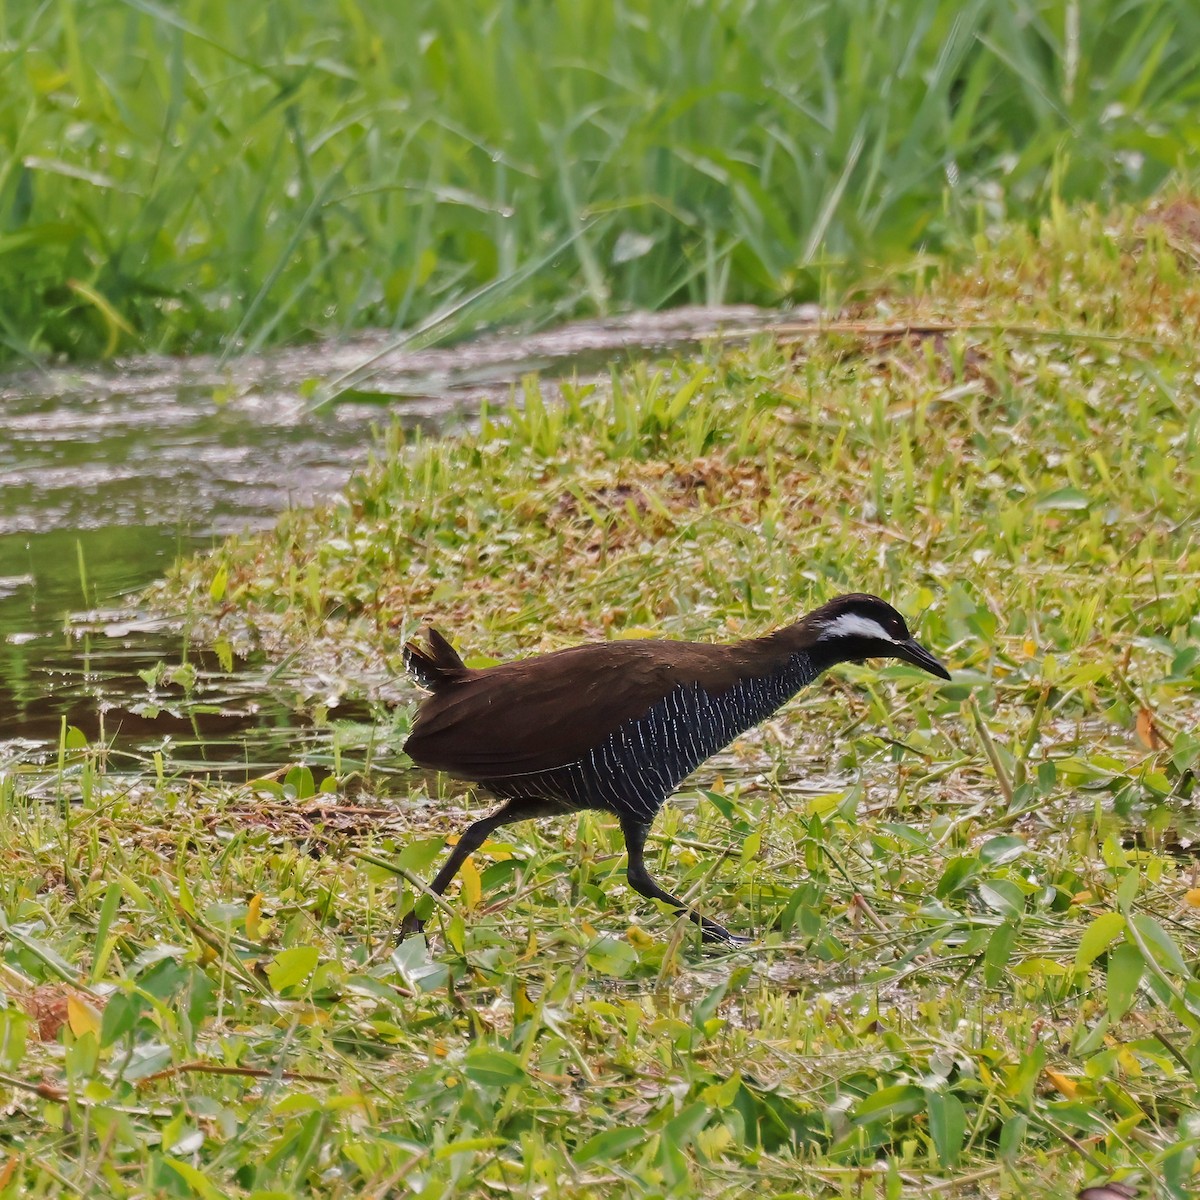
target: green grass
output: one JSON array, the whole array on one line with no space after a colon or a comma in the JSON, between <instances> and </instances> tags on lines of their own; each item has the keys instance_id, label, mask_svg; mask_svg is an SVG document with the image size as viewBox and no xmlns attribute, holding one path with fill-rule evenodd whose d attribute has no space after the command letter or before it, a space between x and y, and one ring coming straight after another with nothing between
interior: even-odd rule
<instances>
[{"instance_id":1,"label":"green grass","mask_svg":"<svg viewBox=\"0 0 1200 1200\"><path fill-rule=\"evenodd\" d=\"M1200 711L1198 334L1200 297L1183 208L1170 226L1061 208L1035 235L1012 231L961 274L942 273L819 334L635 371L546 406L532 380L518 405L466 436L423 444L393 436L344 502L184 566L158 598L238 643L257 640L326 665L328 649L395 657L404 633L431 617L470 654L505 656L610 633L725 638L762 631L849 587L892 598L956 674L945 686L902 666L839 669L707 767L657 821L651 863L666 883L758 943L746 953L701 949L690 926L629 893L615 824L596 815L513 827L488 843L431 922L432 947L392 937L421 880L477 802L445 779L334 774L319 793L306 770L247 789L104 772L102 750L67 741L56 774L0 773L4 924L0 1196L544 1195L549 1196L1063 1197L1104 1178L1133 1178L1145 1198L1195 1195L1200 1147L1200 927L1194 788Z\"/></svg>"},{"instance_id":2,"label":"green grass","mask_svg":"<svg viewBox=\"0 0 1200 1200\"><path fill-rule=\"evenodd\" d=\"M904 0L798 4L785 0L709 3L490 0L394 5L375 0L248 6L221 0L67 0L0 6L0 356L101 355L138 350L248 349L371 325L406 329L439 315L442 336L479 324L701 301L825 298L1000 219L1044 215L1052 196L1103 202L1150 194L1172 170L1197 168L1195 115L1200 89L1200 14L1189 0L1026 0Z\"/></svg>"}]
</instances>

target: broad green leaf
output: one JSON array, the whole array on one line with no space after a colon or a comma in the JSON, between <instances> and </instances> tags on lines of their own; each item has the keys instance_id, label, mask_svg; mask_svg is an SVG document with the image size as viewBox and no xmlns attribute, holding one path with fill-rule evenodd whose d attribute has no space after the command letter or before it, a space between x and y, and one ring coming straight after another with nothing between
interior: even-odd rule
<instances>
[{"instance_id":1,"label":"broad green leaf","mask_svg":"<svg viewBox=\"0 0 1200 1200\"><path fill-rule=\"evenodd\" d=\"M267 975L273 989L278 992L301 983L312 973L318 963L319 955L317 947L308 945L294 947L280 951L267 968Z\"/></svg>"},{"instance_id":2,"label":"broad green leaf","mask_svg":"<svg viewBox=\"0 0 1200 1200\"><path fill-rule=\"evenodd\" d=\"M312 770L306 766L296 766L287 772L284 781L285 789L291 789L296 798L301 800L310 798L317 793Z\"/></svg>"},{"instance_id":3,"label":"broad green leaf","mask_svg":"<svg viewBox=\"0 0 1200 1200\"><path fill-rule=\"evenodd\" d=\"M900 1117L913 1115L924 1110L926 1104L924 1090L912 1084L898 1084L885 1087L865 1098L854 1108L852 1120L854 1124L861 1125L891 1121Z\"/></svg>"},{"instance_id":4,"label":"broad green leaf","mask_svg":"<svg viewBox=\"0 0 1200 1200\"><path fill-rule=\"evenodd\" d=\"M166 1069L172 1064L173 1055L170 1047L157 1042L140 1042L123 1067L123 1079L136 1082Z\"/></svg>"},{"instance_id":5,"label":"broad green leaf","mask_svg":"<svg viewBox=\"0 0 1200 1200\"><path fill-rule=\"evenodd\" d=\"M1132 904L1138 892L1142 881L1140 872L1135 868L1126 871L1117 887L1116 897L1118 910L1125 913Z\"/></svg>"},{"instance_id":6,"label":"broad green leaf","mask_svg":"<svg viewBox=\"0 0 1200 1200\"><path fill-rule=\"evenodd\" d=\"M431 957L424 937L408 937L394 948L390 957L391 962L407 985L428 992L444 986L449 977L449 967L444 963L436 961Z\"/></svg>"},{"instance_id":7,"label":"broad green leaf","mask_svg":"<svg viewBox=\"0 0 1200 1200\"><path fill-rule=\"evenodd\" d=\"M0 1008L0 1066L6 1070L16 1070L20 1068L26 1054L28 1035L32 1019L23 1009L11 1008Z\"/></svg>"},{"instance_id":8,"label":"broad green leaf","mask_svg":"<svg viewBox=\"0 0 1200 1200\"><path fill-rule=\"evenodd\" d=\"M113 881L108 884L98 917L94 941L96 951L89 978L94 982L102 976L117 938L109 938L109 930L116 915L124 891L119 882Z\"/></svg>"},{"instance_id":9,"label":"broad green leaf","mask_svg":"<svg viewBox=\"0 0 1200 1200\"><path fill-rule=\"evenodd\" d=\"M1037 770L1037 779L1039 791L1045 796L1054 788L1057 776L1057 772L1054 762L1049 760L1039 763Z\"/></svg>"},{"instance_id":10,"label":"broad green leaf","mask_svg":"<svg viewBox=\"0 0 1200 1200\"><path fill-rule=\"evenodd\" d=\"M984 978L986 986L996 988L1003 978L1017 934L1017 924L1005 919L991 934L984 955Z\"/></svg>"},{"instance_id":11,"label":"broad green leaf","mask_svg":"<svg viewBox=\"0 0 1200 1200\"><path fill-rule=\"evenodd\" d=\"M132 1029L141 1013L149 1006L142 997L122 992L116 992L110 996L105 1006L101 1023L100 1042L102 1047L107 1047Z\"/></svg>"},{"instance_id":12,"label":"broad green leaf","mask_svg":"<svg viewBox=\"0 0 1200 1200\"><path fill-rule=\"evenodd\" d=\"M526 1082L527 1074L518 1057L511 1052L485 1047L476 1047L467 1053L463 1061L463 1072L476 1083L492 1087L505 1087Z\"/></svg>"},{"instance_id":13,"label":"broad green leaf","mask_svg":"<svg viewBox=\"0 0 1200 1200\"><path fill-rule=\"evenodd\" d=\"M446 845L445 839L441 837L419 839L408 843L401 851L396 861L400 868L416 873L423 871L440 856Z\"/></svg>"},{"instance_id":14,"label":"broad green leaf","mask_svg":"<svg viewBox=\"0 0 1200 1200\"><path fill-rule=\"evenodd\" d=\"M179 907L189 916L195 918L196 914L194 899L186 874L177 863L176 870L177 896Z\"/></svg>"},{"instance_id":15,"label":"broad green leaf","mask_svg":"<svg viewBox=\"0 0 1200 1200\"><path fill-rule=\"evenodd\" d=\"M622 978L628 975L636 965L638 960L637 952L627 940L611 936L601 936L587 950L586 958L588 965L601 974Z\"/></svg>"},{"instance_id":16,"label":"broad green leaf","mask_svg":"<svg viewBox=\"0 0 1200 1200\"><path fill-rule=\"evenodd\" d=\"M955 1094L938 1091L926 1091L926 1107L928 1115L930 1135L940 1164L944 1167L951 1167L956 1163L963 1147L966 1129L966 1113L963 1105Z\"/></svg>"},{"instance_id":17,"label":"broad green leaf","mask_svg":"<svg viewBox=\"0 0 1200 1200\"><path fill-rule=\"evenodd\" d=\"M1155 771L1148 771L1139 776L1139 783L1162 796L1167 796L1172 793L1174 786L1172 782L1163 772Z\"/></svg>"},{"instance_id":18,"label":"broad green leaf","mask_svg":"<svg viewBox=\"0 0 1200 1200\"><path fill-rule=\"evenodd\" d=\"M1021 1112L1005 1120L1002 1126L999 1140L998 1151L1000 1158L1007 1161L1012 1161L1021 1149L1028 1129L1028 1118Z\"/></svg>"},{"instance_id":19,"label":"broad green leaf","mask_svg":"<svg viewBox=\"0 0 1200 1200\"><path fill-rule=\"evenodd\" d=\"M1040 510L1059 511L1075 511L1087 509L1091 502L1089 497L1081 491L1072 487L1065 487L1044 494L1037 499L1036 506Z\"/></svg>"},{"instance_id":20,"label":"broad green leaf","mask_svg":"<svg viewBox=\"0 0 1200 1200\"><path fill-rule=\"evenodd\" d=\"M1144 914L1135 914L1132 919L1141 937L1155 953L1158 962L1184 978L1190 978L1191 974L1175 942L1159 922L1154 918Z\"/></svg>"},{"instance_id":21,"label":"broad green leaf","mask_svg":"<svg viewBox=\"0 0 1200 1200\"><path fill-rule=\"evenodd\" d=\"M1107 1007L1110 1019L1115 1022L1127 1013L1132 1006L1145 966L1141 953L1135 945L1125 942L1113 948L1107 959L1106 990Z\"/></svg>"},{"instance_id":22,"label":"broad green leaf","mask_svg":"<svg viewBox=\"0 0 1200 1200\"><path fill-rule=\"evenodd\" d=\"M1099 915L1090 923L1080 936L1075 958L1076 971L1085 969L1119 937L1125 932L1126 925L1125 916L1116 912L1107 912Z\"/></svg>"},{"instance_id":23,"label":"broad green leaf","mask_svg":"<svg viewBox=\"0 0 1200 1200\"><path fill-rule=\"evenodd\" d=\"M181 1178L190 1190L191 1194L204 1200L225 1200L226 1194L217 1188L200 1169L187 1162L164 1154L159 1161Z\"/></svg>"},{"instance_id":24,"label":"broad green leaf","mask_svg":"<svg viewBox=\"0 0 1200 1200\"><path fill-rule=\"evenodd\" d=\"M992 837L979 848L979 856L981 861L990 865L999 865L1012 861L1026 851L1027 843L1023 838L1011 835Z\"/></svg>"},{"instance_id":25,"label":"broad green leaf","mask_svg":"<svg viewBox=\"0 0 1200 1200\"><path fill-rule=\"evenodd\" d=\"M709 1119L710 1113L707 1104L695 1102L684 1109L663 1127L663 1135L675 1146L683 1147L691 1143L697 1133L702 1129Z\"/></svg>"},{"instance_id":26,"label":"broad green leaf","mask_svg":"<svg viewBox=\"0 0 1200 1200\"><path fill-rule=\"evenodd\" d=\"M755 830L746 837L743 843L740 856L740 862L743 867L757 857L761 850L762 834L762 828Z\"/></svg>"},{"instance_id":27,"label":"broad green leaf","mask_svg":"<svg viewBox=\"0 0 1200 1200\"><path fill-rule=\"evenodd\" d=\"M692 1024L698 1028L702 1027L706 1022L716 1014L718 1008L728 991L729 985L728 979L723 979L710 989L701 1000L697 1002L692 1013Z\"/></svg>"},{"instance_id":28,"label":"broad green leaf","mask_svg":"<svg viewBox=\"0 0 1200 1200\"><path fill-rule=\"evenodd\" d=\"M706 1086L701 1093L701 1098L705 1103L717 1108L727 1108L732 1105L742 1087L742 1079L739 1072L735 1071L726 1080Z\"/></svg>"},{"instance_id":29,"label":"broad green leaf","mask_svg":"<svg viewBox=\"0 0 1200 1200\"><path fill-rule=\"evenodd\" d=\"M992 910L1010 918L1020 917L1024 910L1024 895L1019 887L1009 881L996 879L978 884L979 898Z\"/></svg>"},{"instance_id":30,"label":"broad green leaf","mask_svg":"<svg viewBox=\"0 0 1200 1200\"><path fill-rule=\"evenodd\" d=\"M1049 959L1045 957L1034 957L1013 965L1009 968L1013 974L1021 978L1060 977L1068 973L1069 968L1056 960Z\"/></svg>"},{"instance_id":31,"label":"broad green leaf","mask_svg":"<svg viewBox=\"0 0 1200 1200\"><path fill-rule=\"evenodd\" d=\"M590 1137L577 1149L572 1157L574 1162L581 1164L594 1161L610 1161L620 1157L630 1150L644 1143L649 1135L643 1127L621 1127L603 1131Z\"/></svg>"},{"instance_id":32,"label":"broad green leaf","mask_svg":"<svg viewBox=\"0 0 1200 1200\"><path fill-rule=\"evenodd\" d=\"M836 811L846 798L846 792L830 792L807 798L808 813L813 814L819 814L824 815Z\"/></svg>"},{"instance_id":33,"label":"broad green leaf","mask_svg":"<svg viewBox=\"0 0 1200 1200\"><path fill-rule=\"evenodd\" d=\"M880 824L877 828L892 835L898 840L918 850L924 851L929 849L931 842L929 835L923 831L906 824L889 822Z\"/></svg>"},{"instance_id":34,"label":"broad green leaf","mask_svg":"<svg viewBox=\"0 0 1200 1200\"><path fill-rule=\"evenodd\" d=\"M936 886L935 893L939 898L945 899L959 889L968 879L979 871L979 862L976 856L960 856L950 860Z\"/></svg>"}]
</instances>

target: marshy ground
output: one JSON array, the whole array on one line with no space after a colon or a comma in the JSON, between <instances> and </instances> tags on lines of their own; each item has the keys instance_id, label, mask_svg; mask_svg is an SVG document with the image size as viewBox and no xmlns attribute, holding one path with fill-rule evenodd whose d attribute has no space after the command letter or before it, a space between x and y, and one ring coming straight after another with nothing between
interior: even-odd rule
<instances>
[{"instance_id":1,"label":"marshy ground","mask_svg":"<svg viewBox=\"0 0 1200 1200\"><path fill-rule=\"evenodd\" d=\"M1061 210L1036 235L1013 231L961 270L925 273L917 291L873 300L824 328L640 368L543 403L536 379L462 435L433 441L393 432L341 501L182 565L154 599L166 612L189 614L189 637L299 662L314 682L291 701L332 737L322 759L247 785L204 779L160 757L135 774L110 770L103 747L68 735L52 770L0 772L6 939L0 1070L7 1106L0 1195L692 1195L1064 1197L1102 1179L1129 1178L1145 1197L1193 1195L1200 1147L1200 867L1194 787L1200 697L1200 437L1197 249L1179 210L1152 219ZM423 619L437 623L475 663L615 635L726 639L770 629L844 589L888 596L955 673L945 685L899 665L839 669L704 768L658 818L651 870L756 945L746 951L700 948L693 929L623 887L619 829L595 814L508 829L476 856L423 939L394 944L399 920L450 834L484 803L463 787L407 770L399 749L415 690L380 672ZM374 721L336 724L340 696L375 705Z\"/></svg>"}]
</instances>

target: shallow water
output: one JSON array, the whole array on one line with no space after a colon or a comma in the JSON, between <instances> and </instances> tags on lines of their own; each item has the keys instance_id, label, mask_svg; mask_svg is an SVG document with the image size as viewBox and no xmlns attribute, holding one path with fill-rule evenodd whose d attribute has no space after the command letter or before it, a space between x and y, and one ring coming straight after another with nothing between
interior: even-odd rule
<instances>
[{"instance_id":1,"label":"shallow water","mask_svg":"<svg viewBox=\"0 0 1200 1200\"><path fill-rule=\"evenodd\" d=\"M49 757L66 723L113 747L112 766L126 760L140 769L148 752L165 749L177 769L260 774L319 750L326 738L298 716L286 672L269 675L265 660L242 662L226 673L213 655L186 644L184 634L136 608L131 598L165 571L176 556L205 548L226 535L267 527L288 506L307 506L337 493L366 458L377 426L394 420L438 432L474 413L484 398L506 400L515 381L538 370L552 391L554 378L607 372L610 365L717 337L743 338L768 326L779 314L744 308L686 310L575 324L531 337L492 335L448 349L406 350L387 334L245 358L139 359L100 368L59 368L0 377L0 764ZM198 668L197 686L189 698L177 687L151 688L139 673L186 660ZM363 719L367 712L342 706L337 715ZM341 389L353 389L335 403L316 402Z\"/></svg>"}]
</instances>

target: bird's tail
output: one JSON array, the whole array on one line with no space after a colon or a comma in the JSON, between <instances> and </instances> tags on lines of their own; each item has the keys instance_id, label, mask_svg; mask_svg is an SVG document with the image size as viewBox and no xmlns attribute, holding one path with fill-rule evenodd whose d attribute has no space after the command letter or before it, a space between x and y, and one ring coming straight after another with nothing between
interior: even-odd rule
<instances>
[{"instance_id":1,"label":"bird's tail","mask_svg":"<svg viewBox=\"0 0 1200 1200\"><path fill-rule=\"evenodd\" d=\"M429 649L422 648L416 641L409 641L404 647L403 660L407 669L420 685L435 693L448 684L460 678L467 669L461 658L445 638L434 627L426 627L425 632Z\"/></svg>"}]
</instances>

